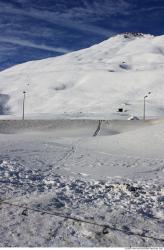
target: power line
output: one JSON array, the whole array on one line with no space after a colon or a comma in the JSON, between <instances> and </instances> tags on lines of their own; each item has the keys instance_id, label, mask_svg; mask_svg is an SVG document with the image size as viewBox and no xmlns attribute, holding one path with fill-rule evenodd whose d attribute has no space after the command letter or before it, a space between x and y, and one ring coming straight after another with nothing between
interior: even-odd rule
<instances>
[{"instance_id":1,"label":"power line","mask_svg":"<svg viewBox=\"0 0 164 250\"><path fill-rule=\"evenodd\" d=\"M150 239L156 240L164 242L164 239L146 235L143 233L136 233L129 230L126 230L126 231L123 229L114 227L114 226L107 224L100 224L96 222L93 222L78 218L65 215L61 213L57 212L51 212L44 210L33 208L27 206L16 204L6 201L0 201L0 204L5 204L16 207L22 208L28 210L34 211L35 212L42 213L42 215L47 214L53 216L55 216L70 220L87 224L98 226L103 228L103 233L106 234L108 233L108 229L112 231L118 231L126 234L129 235L137 236Z\"/></svg>"},{"instance_id":2,"label":"power line","mask_svg":"<svg viewBox=\"0 0 164 250\"><path fill-rule=\"evenodd\" d=\"M56 216L67 219L92 225L97 225L95 226L103 227L103 233L105 233L107 229L109 229L115 231L119 231L129 235L139 236L141 237L148 238L161 241L164 241L164 239L158 238L151 236L144 235L143 233L135 233L129 230L127 231L126 229L126 231L120 228L120 229L110 225L101 224L94 222L89 221L82 219L69 216L65 215L55 211L56 212L51 212L44 210L36 209L25 206L20 205L9 202L7 201L12 199L13 198L5 200L0 200L0 203L7 204L12 206L19 207L25 209L31 210L37 212L47 214L54 216ZM10 184L15 186L18 187L18 185L25 187L26 186L22 183L18 183L16 184L14 183L10 183ZM64 159L68 157L68 155L72 153L73 149L71 149L71 150L67 152L64 158ZM37 185L33 185L32 183L26 183L26 185L30 185L30 187L38 188L37 187ZM127 210L123 209L123 211L133 214L136 216L137 214ZM152 218L155 219L159 220L158 218L154 217ZM2 182L1 180L0 182Z\"/></svg>"},{"instance_id":3,"label":"power line","mask_svg":"<svg viewBox=\"0 0 164 250\"><path fill-rule=\"evenodd\" d=\"M30 182L25 184L21 183L16 183L18 184L14 183L11 182L10 185L12 185L18 188L19 188L18 186L22 187L26 187L27 185L31 187L36 188L39 186L36 184L35 185L31 183ZM136 216L139 215L142 217L142 213L135 213L129 210L127 210L123 208L122 209L123 211ZM159 221L159 218L154 216L153 215L153 219L154 219L158 221ZM12 199L14 197L10 197L12 198L6 199L5 198L5 202L7 200L7 201ZM145 217L145 215L143 218L149 219L149 217ZM0 180L0 183L2 183L4 182ZM8 186L4 188L9 188L9 186ZM27 179L29 180L30 179L26 178Z\"/></svg>"}]
</instances>

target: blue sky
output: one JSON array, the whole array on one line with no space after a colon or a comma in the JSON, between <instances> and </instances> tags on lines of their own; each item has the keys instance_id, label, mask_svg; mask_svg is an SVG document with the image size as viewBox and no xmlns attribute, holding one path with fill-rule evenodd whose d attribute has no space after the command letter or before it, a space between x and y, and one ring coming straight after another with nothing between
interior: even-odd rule
<instances>
[{"instance_id":1,"label":"blue sky","mask_svg":"<svg viewBox=\"0 0 164 250\"><path fill-rule=\"evenodd\" d=\"M35 60L60 55L72 51L87 47L100 42L116 34L124 32L139 32L148 33L156 35L160 35L164 34L164 0L0 0L0 70L4 69L13 65L31 60Z\"/></svg>"}]
</instances>

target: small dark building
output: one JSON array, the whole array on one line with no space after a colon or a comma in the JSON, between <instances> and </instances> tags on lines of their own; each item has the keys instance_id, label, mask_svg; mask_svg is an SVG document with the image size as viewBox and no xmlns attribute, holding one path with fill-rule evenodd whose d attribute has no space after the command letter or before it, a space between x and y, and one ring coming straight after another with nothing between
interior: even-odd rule
<instances>
[{"instance_id":1,"label":"small dark building","mask_svg":"<svg viewBox=\"0 0 164 250\"><path fill-rule=\"evenodd\" d=\"M116 112L123 112L123 108L118 108L118 111Z\"/></svg>"}]
</instances>

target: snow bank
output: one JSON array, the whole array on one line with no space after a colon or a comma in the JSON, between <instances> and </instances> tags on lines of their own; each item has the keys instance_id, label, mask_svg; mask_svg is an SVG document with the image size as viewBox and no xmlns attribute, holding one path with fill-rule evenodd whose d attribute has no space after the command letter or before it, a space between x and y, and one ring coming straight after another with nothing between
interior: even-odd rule
<instances>
[{"instance_id":1,"label":"snow bank","mask_svg":"<svg viewBox=\"0 0 164 250\"><path fill-rule=\"evenodd\" d=\"M33 132L37 133L41 132L45 132L45 133L49 132L53 133L53 136L62 137L66 136L67 137L81 137L85 136L92 137L97 129L99 124L99 120L93 119L92 120L86 119L74 119L72 120L68 119L60 120L25 120L24 121L20 120L0 120L0 134L22 133ZM121 133L128 131L135 130L146 126L150 126L154 124L155 120L145 120L147 121L139 120L135 121L131 120L128 121L124 120L114 120L110 121L106 120L101 120L100 130L98 131L98 135L102 136L109 135L113 135Z\"/></svg>"},{"instance_id":2,"label":"snow bank","mask_svg":"<svg viewBox=\"0 0 164 250\"><path fill-rule=\"evenodd\" d=\"M146 127L140 127L140 129L132 130L131 131L127 129L124 133L116 134L115 136L109 137L108 136L101 138L103 137L97 137L95 140L94 138L86 140L83 143L84 147L86 147L94 149L101 152L114 154L121 155L130 155L142 157L149 157L162 158L164 157L163 153L164 137L164 123L163 118L162 120L154 121L152 119L152 125L154 126ZM138 121L133 121L134 123Z\"/></svg>"}]
</instances>

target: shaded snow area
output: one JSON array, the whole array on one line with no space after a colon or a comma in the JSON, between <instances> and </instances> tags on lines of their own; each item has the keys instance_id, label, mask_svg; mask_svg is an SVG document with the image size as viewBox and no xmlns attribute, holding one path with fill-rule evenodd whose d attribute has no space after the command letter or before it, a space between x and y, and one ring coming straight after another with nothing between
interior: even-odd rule
<instances>
[{"instance_id":1,"label":"shaded snow area","mask_svg":"<svg viewBox=\"0 0 164 250\"><path fill-rule=\"evenodd\" d=\"M75 247L81 246L86 247L128 247L132 246L149 247L162 247L164 243L164 184L163 180L164 174L164 158L162 154L164 141L164 121L147 121L142 123L137 121L125 121L109 122L111 129L104 121L98 135L93 137L98 121L68 121L51 122L48 127L46 122L24 121L24 128L22 123L10 121L0 123L0 208L0 247L14 246L35 247L52 247L56 246ZM114 127L117 132L113 133Z\"/></svg>"}]
</instances>

